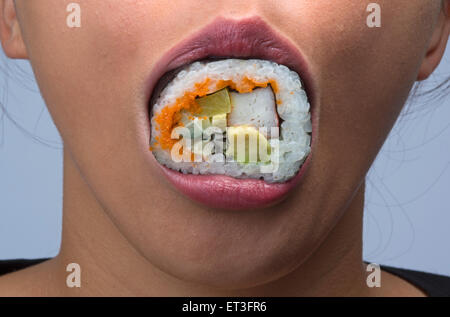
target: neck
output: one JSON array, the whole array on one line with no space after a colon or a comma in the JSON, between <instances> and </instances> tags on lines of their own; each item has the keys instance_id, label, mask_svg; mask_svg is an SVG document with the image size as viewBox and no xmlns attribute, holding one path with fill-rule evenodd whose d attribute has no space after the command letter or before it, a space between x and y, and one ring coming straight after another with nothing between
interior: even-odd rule
<instances>
[{"instance_id":1,"label":"neck","mask_svg":"<svg viewBox=\"0 0 450 317\"><path fill-rule=\"evenodd\" d=\"M58 282L59 293L66 295L97 295L180 296L313 296L366 295L369 290L365 284L366 274L362 259L362 222L364 199L364 185L359 188L343 216L314 253L292 273L276 281L250 289L229 292L201 287L184 282L166 274L156 268L130 244L103 209L82 177L74 162L65 149L64 158L64 178L63 233L61 252L51 265L57 265L60 277L51 279ZM78 263L81 268L81 288L68 288L65 284L68 273L65 267L70 263Z\"/></svg>"}]
</instances>

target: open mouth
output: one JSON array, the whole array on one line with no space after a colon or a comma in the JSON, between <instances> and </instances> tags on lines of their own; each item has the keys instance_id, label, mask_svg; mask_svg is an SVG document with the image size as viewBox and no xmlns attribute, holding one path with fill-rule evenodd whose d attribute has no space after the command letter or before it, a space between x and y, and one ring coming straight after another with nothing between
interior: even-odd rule
<instances>
[{"instance_id":1,"label":"open mouth","mask_svg":"<svg viewBox=\"0 0 450 317\"><path fill-rule=\"evenodd\" d=\"M152 74L153 88L150 103L151 130L150 149L169 180L175 187L190 198L214 208L243 209L265 207L283 199L299 181L310 159L313 129L308 87L312 87L311 78L302 55L288 40L280 36L258 17L237 21L220 18L189 39L176 46L163 57Z\"/></svg>"}]
</instances>

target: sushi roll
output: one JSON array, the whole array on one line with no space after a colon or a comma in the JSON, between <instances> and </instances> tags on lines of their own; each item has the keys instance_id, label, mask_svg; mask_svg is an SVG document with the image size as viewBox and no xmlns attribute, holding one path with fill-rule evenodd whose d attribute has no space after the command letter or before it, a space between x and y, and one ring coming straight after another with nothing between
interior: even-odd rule
<instances>
[{"instance_id":1,"label":"sushi roll","mask_svg":"<svg viewBox=\"0 0 450 317\"><path fill-rule=\"evenodd\" d=\"M298 74L284 66L270 61L251 59L247 60L233 59L214 61L201 61L193 63L179 70L173 79L152 99L151 112L151 133L150 148L159 163L169 168L183 173L200 174L222 174L237 178L249 178L262 179L270 183L287 181L296 175L309 153L312 129L309 101Z\"/></svg>"}]
</instances>

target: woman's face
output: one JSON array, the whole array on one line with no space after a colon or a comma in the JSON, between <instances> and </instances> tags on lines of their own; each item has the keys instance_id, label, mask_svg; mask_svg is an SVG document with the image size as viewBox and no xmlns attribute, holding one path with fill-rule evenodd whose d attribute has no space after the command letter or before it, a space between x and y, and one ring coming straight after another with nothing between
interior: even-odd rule
<instances>
[{"instance_id":1,"label":"woman's face","mask_svg":"<svg viewBox=\"0 0 450 317\"><path fill-rule=\"evenodd\" d=\"M251 286L274 279L295 269L319 244L339 219L363 182L365 175L397 117L417 76L440 12L440 2L435 0L380 0L382 28L369 28L366 23L368 1L341 0L331 1L298 0L294 1L247 0L243 6L242 1L189 1L141 0L77 1L81 8L81 28L70 28L66 26L68 0L27 1L17 0L16 4L24 42L44 99L64 141L67 164L74 164L102 207L129 241L152 263L165 272L184 279L227 288ZM183 40L217 19L246 19L263 21L291 42L304 55L312 80L308 93L313 96L314 126L312 151L307 170L301 181L283 201L266 208L236 211L215 209L193 202L175 190L166 179L149 149L150 131L148 106L152 73L166 52Z\"/></svg>"}]
</instances>

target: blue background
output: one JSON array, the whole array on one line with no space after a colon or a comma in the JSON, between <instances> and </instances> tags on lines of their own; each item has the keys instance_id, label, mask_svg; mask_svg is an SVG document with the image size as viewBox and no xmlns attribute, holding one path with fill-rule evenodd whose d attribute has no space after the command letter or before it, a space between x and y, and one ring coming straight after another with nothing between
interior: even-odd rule
<instances>
[{"instance_id":1,"label":"blue background","mask_svg":"<svg viewBox=\"0 0 450 317\"><path fill-rule=\"evenodd\" d=\"M414 100L410 106L411 114L401 116L368 175L366 193L366 205L364 223L364 258L368 261L450 275L450 90L441 98L422 97ZM62 205L62 146L60 138L40 95L28 62L7 60L2 54L0 74L0 100L7 109L9 118L4 112L0 113L0 259L53 257L58 253L61 235ZM450 74L450 47L438 70L424 85L423 89L434 87Z\"/></svg>"}]
</instances>

